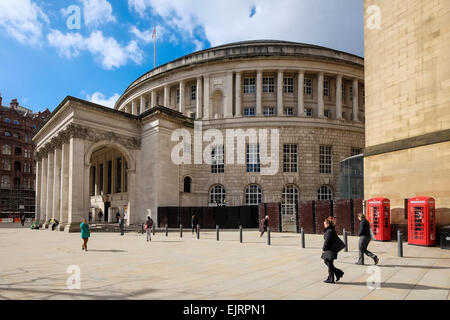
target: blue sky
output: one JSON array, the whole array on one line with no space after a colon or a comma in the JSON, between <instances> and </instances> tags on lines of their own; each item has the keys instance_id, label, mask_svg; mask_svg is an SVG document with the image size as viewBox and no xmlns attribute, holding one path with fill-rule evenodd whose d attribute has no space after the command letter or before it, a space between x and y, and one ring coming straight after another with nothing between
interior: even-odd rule
<instances>
[{"instance_id":1,"label":"blue sky","mask_svg":"<svg viewBox=\"0 0 450 320\"><path fill-rule=\"evenodd\" d=\"M235 41L262 39L277 39L315 44L363 56L363 0L142 0L0 0L0 89L3 99L3 105L7 105L12 98L18 98L22 106L38 111L48 107L51 111L68 95L111 106L132 81L153 68L153 49L152 30L157 25L157 66L195 51ZM76 25L76 8L79 8L80 28Z\"/></svg>"}]
</instances>

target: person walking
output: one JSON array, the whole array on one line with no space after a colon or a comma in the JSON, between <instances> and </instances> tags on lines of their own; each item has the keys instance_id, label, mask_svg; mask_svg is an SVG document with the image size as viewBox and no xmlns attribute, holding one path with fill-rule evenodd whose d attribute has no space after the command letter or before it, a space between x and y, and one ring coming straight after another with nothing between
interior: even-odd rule
<instances>
[{"instance_id":1,"label":"person walking","mask_svg":"<svg viewBox=\"0 0 450 320\"><path fill-rule=\"evenodd\" d=\"M25 215L22 215L21 218L21 223L22 227L24 227L25 219Z\"/></svg>"},{"instance_id":2,"label":"person walking","mask_svg":"<svg viewBox=\"0 0 450 320\"><path fill-rule=\"evenodd\" d=\"M101 210L98 214L99 222L103 221L102 220L103 214Z\"/></svg>"},{"instance_id":3,"label":"person walking","mask_svg":"<svg viewBox=\"0 0 450 320\"><path fill-rule=\"evenodd\" d=\"M117 223L119 223L120 218L120 214L121 213L117 212L116 217Z\"/></svg>"},{"instance_id":4,"label":"person walking","mask_svg":"<svg viewBox=\"0 0 450 320\"><path fill-rule=\"evenodd\" d=\"M360 223L358 237L359 235L359 258L358 262L355 263L358 265L364 265L364 254L365 254L370 257L374 260L375 265L377 265L379 261L379 259L376 255L371 252L367 250L369 244L371 240L370 225L370 224L367 220L365 215L361 213L359 213L357 218L361 221Z\"/></svg>"},{"instance_id":5,"label":"person walking","mask_svg":"<svg viewBox=\"0 0 450 320\"><path fill-rule=\"evenodd\" d=\"M335 229L335 225L336 221L333 217L328 217L324 222L325 231L324 232L324 241L321 258L323 259L328 268L328 278L323 282L328 283L335 283L335 275L336 277L336 281L338 281L344 276L344 272L334 266L334 262L337 258L338 252L342 250L346 246L340 238L339 238Z\"/></svg>"},{"instance_id":6,"label":"person walking","mask_svg":"<svg viewBox=\"0 0 450 320\"><path fill-rule=\"evenodd\" d=\"M194 229L196 234L197 232L198 219L196 215L194 215L196 214L192 215L192 234L194 234Z\"/></svg>"},{"instance_id":7,"label":"person walking","mask_svg":"<svg viewBox=\"0 0 450 320\"><path fill-rule=\"evenodd\" d=\"M263 229L263 230L260 235L261 238L266 231L267 233L267 229L269 225L269 217L267 214L264 219L261 220L262 225Z\"/></svg>"},{"instance_id":8,"label":"person walking","mask_svg":"<svg viewBox=\"0 0 450 320\"><path fill-rule=\"evenodd\" d=\"M88 213L89 219L89 223L91 223L92 219L92 212L89 211L89 215Z\"/></svg>"},{"instance_id":9,"label":"person walking","mask_svg":"<svg viewBox=\"0 0 450 320\"><path fill-rule=\"evenodd\" d=\"M120 218L119 219L119 223L120 233L121 231L120 235L124 235L124 218L122 217Z\"/></svg>"},{"instance_id":10,"label":"person walking","mask_svg":"<svg viewBox=\"0 0 450 320\"><path fill-rule=\"evenodd\" d=\"M151 232L153 224L153 221L149 215L147 218L147 221L145 223L145 228L147 236L147 242L150 241L151 241Z\"/></svg>"},{"instance_id":11,"label":"person walking","mask_svg":"<svg viewBox=\"0 0 450 320\"><path fill-rule=\"evenodd\" d=\"M87 251L87 245L90 235L90 230L88 222L87 223L86 219L83 219L83 221L80 225L81 233L81 238L83 239L82 250L83 250Z\"/></svg>"}]
</instances>

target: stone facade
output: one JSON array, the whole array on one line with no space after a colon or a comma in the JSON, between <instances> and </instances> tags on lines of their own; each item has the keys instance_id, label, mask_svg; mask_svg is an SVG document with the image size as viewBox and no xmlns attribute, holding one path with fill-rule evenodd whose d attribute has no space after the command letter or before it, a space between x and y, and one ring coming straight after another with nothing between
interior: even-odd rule
<instances>
[{"instance_id":1,"label":"stone facade","mask_svg":"<svg viewBox=\"0 0 450 320\"><path fill-rule=\"evenodd\" d=\"M92 212L96 218L100 211L109 213L105 220L111 222L115 221L115 214L127 212L129 224L140 223L150 214L156 222L158 207L177 206L199 206L218 205L211 202L211 191L214 186L223 186L226 194L226 205L247 205L245 192L249 185L259 185L262 195L258 202L281 202L284 187L295 187L299 200L317 199L319 187L327 188L329 198L339 198L339 162L352 155L352 149L362 150L364 146L363 58L325 48L295 43L274 41L251 41L218 47L192 54L153 70L133 82L120 98L113 110L68 96L54 112L51 119L35 137L43 175L37 185L42 199L39 209L42 217L60 216L63 223L73 229L78 221ZM205 163L175 164L172 160L173 149L180 145L180 140L173 139L173 133L180 128L194 139L197 125L202 125L204 135L210 128L225 135L232 129L248 130L275 129L279 132L278 171L273 175L263 175L258 172L248 174L245 150L237 155L243 164L224 163L224 172L212 173L211 166ZM284 174L284 144L296 145L295 161L298 170ZM329 146L331 172L320 173L320 158L319 151L321 146ZM68 176L62 179L63 161L57 150L68 147ZM68 209L68 217L64 209L64 203L49 197L49 189L67 195ZM205 150L209 142L191 146L192 159ZM190 190L185 190L185 178L189 179ZM55 184L55 179L62 182Z\"/></svg>"},{"instance_id":2,"label":"stone facade","mask_svg":"<svg viewBox=\"0 0 450 320\"><path fill-rule=\"evenodd\" d=\"M450 152L450 65L447 60L450 50L450 19L449 2L436 0L426 1L417 0L405 2L399 0L391 1L385 0L379 1L365 0L366 9L373 5L380 7L381 29L365 29L366 136L365 165L365 198L386 197L390 199L393 216L392 223L405 223L403 208L405 199L417 196L430 196L436 199L437 224L444 225L450 223L450 169L448 165Z\"/></svg>"}]
</instances>

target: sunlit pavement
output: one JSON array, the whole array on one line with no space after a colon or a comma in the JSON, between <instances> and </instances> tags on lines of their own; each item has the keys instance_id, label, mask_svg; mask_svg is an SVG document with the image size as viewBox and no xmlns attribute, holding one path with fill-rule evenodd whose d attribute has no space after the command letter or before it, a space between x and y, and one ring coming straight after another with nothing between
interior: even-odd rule
<instances>
[{"instance_id":1,"label":"sunlit pavement","mask_svg":"<svg viewBox=\"0 0 450 320\"><path fill-rule=\"evenodd\" d=\"M271 246L267 246L267 234L260 238L257 231L244 231L244 243L240 244L238 231L222 232L218 243L215 231L202 232L199 240L186 229L181 239L178 232L171 232L167 238L164 233L157 233L151 242L146 242L144 234L128 233L123 236L115 233L92 233L88 246L88 252L82 251L80 235L54 231L13 228L0 228L1 254L0 275L0 299L162 299L167 300L190 299L258 300L319 299L449 299L450 279L450 251L436 247L432 248L404 245L404 258L397 257L397 242L371 242L369 249L380 257L379 268L373 268L373 261L366 256L366 266L355 265L358 254L356 237L349 237L349 252L341 252L335 265L346 273L337 284L322 283L327 276L327 269L320 257L323 240L321 235L306 235L306 249L301 249L300 234L271 233ZM73 285L73 273L66 273L71 265L73 271L79 267L81 289L68 289L67 285ZM382 282L377 284L377 276Z\"/></svg>"}]
</instances>

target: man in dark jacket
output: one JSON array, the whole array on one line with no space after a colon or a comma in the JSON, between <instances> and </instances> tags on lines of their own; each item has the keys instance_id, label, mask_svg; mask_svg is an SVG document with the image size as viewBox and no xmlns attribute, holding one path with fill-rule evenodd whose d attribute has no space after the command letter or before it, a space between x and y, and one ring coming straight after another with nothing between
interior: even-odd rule
<instances>
[{"instance_id":1,"label":"man in dark jacket","mask_svg":"<svg viewBox=\"0 0 450 320\"><path fill-rule=\"evenodd\" d=\"M364 265L364 254L365 254L373 259L376 266L378 264L379 260L377 256L371 252L367 250L367 248L371 240L370 225L370 224L367 220L364 214L360 213L359 215L358 213L358 218L361 222L360 221L359 232L359 258L358 262L356 264L360 265Z\"/></svg>"},{"instance_id":2,"label":"man in dark jacket","mask_svg":"<svg viewBox=\"0 0 450 320\"><path fill-rule=\"evenodd\" d=\"M119 223L120 233L121 231L120 235L124 235L124 219L122 216L119 220Z\"/></svg>"},{"instance_id":3,"label":"man in dark jacket","mask_svg":"<svg viewBox=\"0 0 450 320\"><path fill-rule=\"evenodd\" d=\"M324 243L321 257L324 261L328 268L328 278L323 282L328 283L335 283L335 275L336 277L336 281L338 281L344 276L344 272L334 266L334 260L337 259L338 252L343 249L344 245L342 241L338 236L335 227L335 219L332 217L328 217L324 222L325 231L324 234Z\"/></svg>"},{"instance_id":4,"label":"man in dark jacket","mask_svg":"<svg viewBox=\"0 0 450 320\"><path fill-rule=\"evenodd\" d=\"M197 232L198 219L195 214L193 215L192 216L192 234L194 234L194 230L196 234Z\"/></svg>"}]
</instances>

